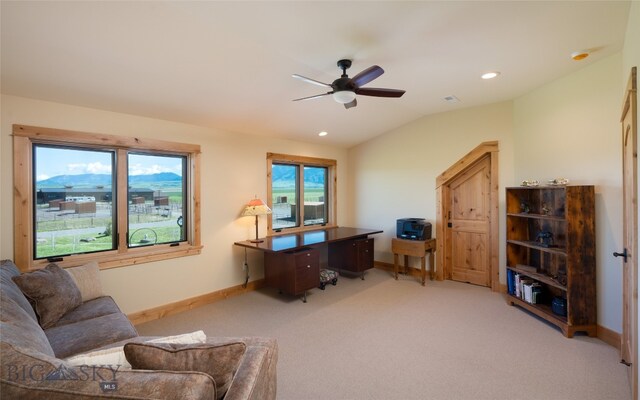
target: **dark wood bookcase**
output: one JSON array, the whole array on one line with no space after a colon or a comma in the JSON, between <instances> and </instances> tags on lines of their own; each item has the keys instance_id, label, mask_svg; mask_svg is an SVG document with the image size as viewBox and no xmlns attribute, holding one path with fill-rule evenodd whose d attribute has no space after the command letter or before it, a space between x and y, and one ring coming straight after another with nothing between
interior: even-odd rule
<instances>
[{"instance_id":1,"label":"dark wood bookcase","mask_svg":"<svg viewBox=\"0 0 640 400\"><path fill-rule=\"evenodd\" d=\"M535 282L541 292L534 303L508 292L507 299L509 304L519 306L559 327L566 337L572 337L575 332L582 331L595 337L597 324L595 223L595 198L593 186L542 186L538 187L512 187L506 189L506 209L507 219L506 252L508 280L516 274L530 283ZM566 299L566 317L553 312L552 302L554 298Z\"/></svg>"}]
</instances>

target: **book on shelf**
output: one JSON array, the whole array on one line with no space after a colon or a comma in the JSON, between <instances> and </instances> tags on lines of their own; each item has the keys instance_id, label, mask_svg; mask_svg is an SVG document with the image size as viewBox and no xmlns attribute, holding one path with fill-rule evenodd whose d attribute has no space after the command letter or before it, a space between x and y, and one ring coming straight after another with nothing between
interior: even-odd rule
<instances>
[{"instance_id":1,"label":"book on shelf","mask_svg":"<svg viewBox=\"0 0 640 400\"><path fill-rule=\"evenodd\" d=\"M528 303L533 304L538 304L543 300L541 295L542 291L542 286L539 282L533 281L523 283L523 300Z\"/></svg>"},{"instance_id":2,"label":"book on shelf","mask_svg":"<svg viewBox=\"0 0 640 400\"><path fill-rule=\"evenodd\" d=\"M508 294L519 298L531 304L538 304L542 302L543 296L543 287L541 283L533 279L507 268L507 290Z\"/></svg>"},{"instance_id":3,"label":"book on shelf","mask_svg":"<svg viewBox=\"0 0 640 400\"><path fill-rule=\"evenodd\" d=\"M531 285L535 282L531 279L525 278L521 278L520 281L521 286L520 293L520 298L525 301L531 303L530 298L531 300Z\"/></svg>"},{"instance_id":4,"label":"book on shelf","mask_svg":"<svg viewBox=\"0 0 640 400\"><path fill-rule=\"evenodd\" d=\"M536 282L532 287L532 304L538 304L543 302L543 290L542 285Z\"/></svg>"},{"instance_id":5,"label":"book on shelf","mask_svg":"<svg viewBox=\"0 0 640 400\"><path fill-rule=\"evenodd\" d=\"M507 286L508 294L513 295L515 294L514 279L514 271L510 269L507 269Z\"/></svg>"},{"instance_id":6,"label":"book on shelf","mask_svg":"<svg viewBox=\"0 0 640 400\"><path fill-rule=\"evenodd\" d=\"M523 300L528 303L532 303L532 293L531 289L533 284L533 282L525 282L527 283L523 283Z\"/></svg>"}]
</instances>

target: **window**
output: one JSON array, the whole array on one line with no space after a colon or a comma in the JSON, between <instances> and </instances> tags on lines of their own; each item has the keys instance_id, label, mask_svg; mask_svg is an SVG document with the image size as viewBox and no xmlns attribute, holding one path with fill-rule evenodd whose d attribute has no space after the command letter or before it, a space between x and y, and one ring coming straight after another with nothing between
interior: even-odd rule
<instances>
[{"instance_id":1,"label":"window","mask_svg":"<svg viewBox=\"0 0 640 400\"><path fill-rule=\"evenodd\" d=\"M327 224L327 207L325 207L325 201L328 192L327 171L327 167L320 167L304 166L303 190L304 196L304 225Z\"/></svg>"},{"instance_id":2,"label":"window","mask_svg":"<svg viewBox=\"0 0 640 400\"><path fill-rule=\"evenodd\" d=\"M129 247L146 246L156 244L181 242L186 240L183 211L187 210L186 180L182 177L186 177L187 157L183 156L161 155L129 153L128 158L128 243Z\"/></svg>"},{"instance_id":3,"label":"window","mask_svg":"<svg viewBox=\"0 0 640 400\"><path fill-rule=\"evenodd\" d=\"M332 160L267 153L268 171L268 201L272 211L268 224L269 233L275 233L283 231L315 229L319 226L335 225L335 204L336 192L335 187L336 161Z\"/></svg>"},{"instance_id":4,"label":"window","mask_svg":"<svg viewBox=\"0 0 640 400\"><path fill-rule=\"evenodd\" d=\"M102 268L106 268L196 254L200 254L199 217L199 146L171 142L14 125L14 242L16 264L24 270L40 268L52 260L64 265L76 265L91 260L97 260Z\"/></svg>"},{"instance_id":5,"label":"window","mask_svg":"<svg viewBox=\"0 0 640 400\"><path fill-rule=\"evenodd\" d=\"M34 259L43 259L72 254L113 250L118 247L112 229L116 222L112 201L114 197L114 169L115 153L111 151L99 151L82 148L63 147L41 144L34 144L33 149L34 176L33 181L35 198L33 202L34 228L33 242Z\"/></svg>"},{"instance_id":6,"label":"window","mask_svg":"<svg viewBox=\"0 0 640 400\"><path fill-rule=\"evenodd\" d=\"M298 202L298 173L299 167L296 165L292 165L273 163L272 168L272 181L271 185L272 189L271 203L272 215L272 225L273 229L279 229L299 226L298 211L296 205Z\"/></svg>"}]
</instances>

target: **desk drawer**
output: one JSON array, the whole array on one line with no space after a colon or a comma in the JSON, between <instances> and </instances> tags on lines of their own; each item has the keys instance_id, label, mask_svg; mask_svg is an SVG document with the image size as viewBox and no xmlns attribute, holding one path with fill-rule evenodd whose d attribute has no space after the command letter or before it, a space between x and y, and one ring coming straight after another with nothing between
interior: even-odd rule
<instances>
[{"instance_id":1,"label":"desk drawer","mask_svg":"<svg viewBox=\"0 0 640 400\"><path fill-rule=\"evenodd\" d=\"M319 266L320 255L318 249L301 249L303 250L278 253L265 253L265 277L267 285L275 287L288 294L297 295L303 294L305 291L319 286L319 278L320 270Z\"/></svg>"},{"instance_id":2,"label":"desk drawer","mask_svg":"<svg viewBox=\"0 0 640 400\"><path fill-rule=\"evenodd\" d=\"M373 268L374 242L374 238L361 238L359 239L331 243L329 249L329 268L336 270L344 270L359 273L371 268Z\"/></svg>"},{"instance_id":3,"label":"desk drawer","mask_svg":"<svg viewBox=\"0 0 640 400\"><path fill-rule=\"evenodd\" d=\"M320 256L318 250L313 249L311 250L307 250L295 253L295 291L299 293L312 288L319 286L319 260Z\"/></svg>"},{"instance_id":4,"label":"desk drawer","mask_svg":"<svg viewBox=\"0 0 640 400\"><path fill-rule=\"evenodd\" d=\"M296 268L305 267L310 264L319 264L319 251L315 249L309 249L293 253L295 261L294 261Z\"/></svg>"},{"instance_id":5,"label":"desk drawer","mask_svg":"<svg viewBox=\"0 0 640 400\"><path fill-rule=\"evenodd\" d=\"M357 264L360 271L362 271L373 268L374 258L374 239L372 238L357 241Z\"/></svg>"}]
</instances>

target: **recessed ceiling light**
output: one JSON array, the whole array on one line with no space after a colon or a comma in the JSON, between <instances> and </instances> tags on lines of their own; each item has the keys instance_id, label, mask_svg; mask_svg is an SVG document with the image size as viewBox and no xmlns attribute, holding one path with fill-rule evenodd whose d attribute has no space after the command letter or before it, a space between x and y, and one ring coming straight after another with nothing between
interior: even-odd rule
<instances>
[{"instance_id":1,"label":"recessed ceiling light","mask_svg":"<svg viewBox=\"0 0 640 400\"><path fill-rule=\"evenodd\" d=\"M574 52L571 54L571 58L576 61L579 61L584 59L588 57L589 55L589 51L587 50L581 50L579 51Z\"/></svg>"},{"instance_id":2,"label":"recessed ceiling light","mask_svg":"<svg viewBox=\"0 0 640 400\"><path fill-rule=\"evenodd\" d=\"M326 136L328 133L325 131L321 131L323 132L319 132L318 135L322 137L322 136Z\"/></svg>"},{"instance_id":3,"label":"recessed ceiling light","mask_svg":"<svg viewBox=\"0 0 640 400\"><path fill-rule=\"evenodd\" d=\"M490 71L492 72L487 72L482 75L481 74L481 78L486 80L495 78L496 77L501 73L496 71Z\"/></svg>"}]
</instances>

